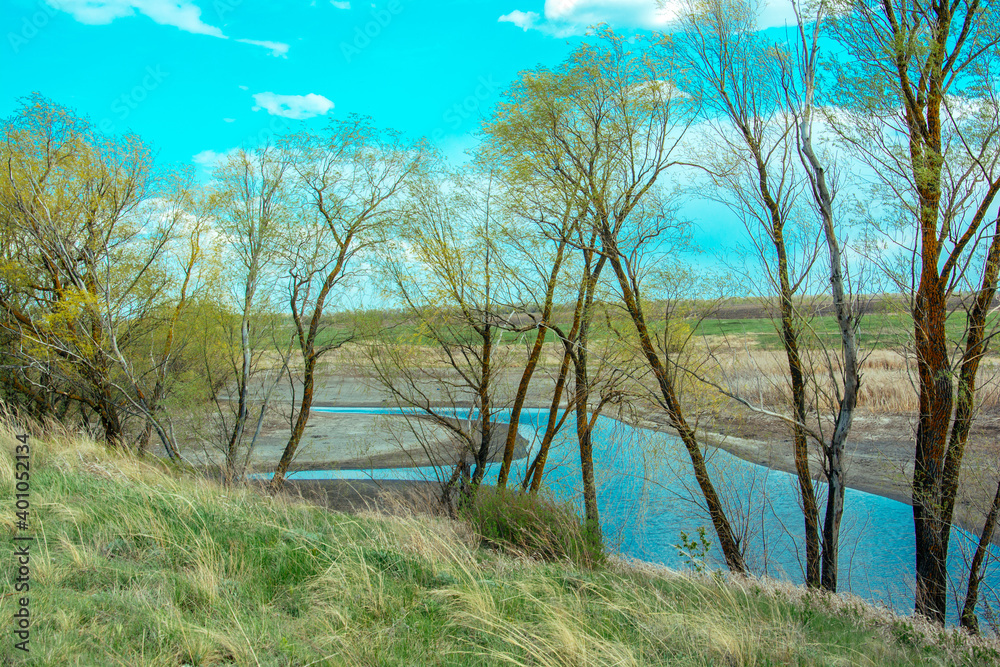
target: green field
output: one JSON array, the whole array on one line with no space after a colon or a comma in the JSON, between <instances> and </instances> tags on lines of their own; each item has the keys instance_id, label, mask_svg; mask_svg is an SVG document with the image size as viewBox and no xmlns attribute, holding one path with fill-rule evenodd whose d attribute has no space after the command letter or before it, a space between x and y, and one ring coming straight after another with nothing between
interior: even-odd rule
<instances>
[{"instance_id":1,"label":"green field","mask_svg":"<svg viewBox=\"0 0 1000 667\"><path fill-rule=\"evenodd\" d=\"M772 319L760 312L758 317L729 318L715 317L689 321L696 324L695 334L702 336L723 336L737 343L748 337L754 341L757 347L765 349L781 349L781 340L776 330L780 322ZM908 312L869 312L862 317L858 330L858 338L862 347L869 349L899 349L913 344L913 324ZM386 341L398 341L420 345L433 345L435 341L424 328L409 321L394 321L387 317L376 324L370 318L365 326L357 329L361 341L367 336L375 335ZM828 347L839 348L840 336L836 318L831 315L822 315L803 320L801 346L816 347L819 340ZM507 344L530 344L535 340L536 330L512 331L500 327L494 330L494 343ZM346 338L353 330L347 323L339 318L320 333L317 345L323 345ZM475 345L480 344L482 339L469 328L441 329L447 342ZM965 332L966 312L958 310L949 317L946 325L950 340L960 341ZM591 340L603 340L614 334L607 328L603 315L592 324ZM620 332L632 333L631 325L622 312L613 312L614 321ZM987 330L1000 326L1000 312L989 315ZM663 332L663 322L652 319L649 323L653 331ZM557 319L557 324L564 332L568 332L572 323L567 320ZM555 343L555 335L550 332L546 340Z\"/></svg>"},{"instance_id":2,"label":"green field","mask_svg":"<svg viewBox=\"0 0 1000 667\"><path fill-rule=\"evenodd\" d=\"M870 313L863 316L858 329L858 339L861 346L868 349L897 349L913 344L913 322L908 314L896 313ZM775 328L781 323L764 317L739 319L705 319L700 322L696 333L706 336L724 336L737 340L744 337L752 337L763 349L781 349L781 340ZM817 339L827 346L838 348L840 344L839 328L835 316L818 316L804 322L803 329L809 334L802 339L805 346L816 346ZM963 339L967 319L965 312L955 312L948 318L946 326L950 341L959 341ZM1000 325L1000 315L994 314L988 318L987 331Z\"/></svg>"}]
</instances>

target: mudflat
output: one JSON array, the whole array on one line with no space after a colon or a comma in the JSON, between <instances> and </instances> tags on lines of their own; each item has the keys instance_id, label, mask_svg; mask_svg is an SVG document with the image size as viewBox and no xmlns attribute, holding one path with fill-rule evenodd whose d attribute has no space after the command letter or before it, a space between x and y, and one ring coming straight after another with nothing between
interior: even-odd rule
<instances>
[{"instance_id":1,"label":"mudflat","mask_svg":"<svg viewBox=\"0 0 1000 667\"><path fill-rule=\"evenodd\" d=\"M292 470L341 469L380 469L449 464L458 458L462 443L445 427L425 419L409 420L396 416L347 415L313 412ZM845 471L847 486L909 504L914 454L914 416L909 414L873 414L859 408L847 445ZM704 444L718 447L751 462L794 474L795 470L789 427L779 420L731 407L716 415L704 416L699 423L699 433ZM956 520L962 527L977 533L996 487L994 466L988 464L996 460L1000 441L1000 415L985 411L979 416L970 438L961 494L956 507ZM390 396L362 378L346 372L325 374L316 384L315 407L395 407ZM288 423L276 417L261 433L251 464L255 470L269 470L279 458L287 441ZM630 419L634 425L673 433L665 413L649 407ZM548 408L552 390L545 378L533 385L525 406L529 408ZM506 428L495 431L491 451L494 456L502 449ZM815 479L820 479L822 469L819 452L814 450L811 466ZM459 395L443 405L470 406L474 397ZM292 393L275 399L275 405L291 404ZM526 442L520 439L516 457L524 457Z\"/></svg>"}]
</instances>

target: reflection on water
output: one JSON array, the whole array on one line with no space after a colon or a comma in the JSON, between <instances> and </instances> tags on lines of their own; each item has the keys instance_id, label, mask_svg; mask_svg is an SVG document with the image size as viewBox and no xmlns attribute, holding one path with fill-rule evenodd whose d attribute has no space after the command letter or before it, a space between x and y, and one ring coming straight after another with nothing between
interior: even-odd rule
<instances>
[{"instance_id":1,"label":"reflection on water","mask_svg":"<svg viewBox=\"0 0 1000 667\"><path fill-rule=\"evenodd\" d=\"M676 547L682 531L692 534L702 525L714 543L710 519L704 510L686 451L675 436L630 426L609 418L599 417L593 438L602 528L610 546L628 556L677 568L686 566ZM804 530L795 476L753 464L718 449L709 448L705 455L718 490L727 504L730 520L747 546L747 562L755 572L799 583L804 582L802 538ZM915 550L911 507L900 502L847 488L841 540L840 588L905 613L912 612ZM565 428L550 450L546 472L547 487L556 499L573 501L582 509L579 459L572 430ZM438 479L440 472L430 467L363 471L313 471L292 473L291 479ZM964 596L964 571L976 544L974 536L954 527L950 552L953 590ZM536 452L547 411L524 410L518 432L531 443L531 456ZM317 412L368 414L400 414L397 408L313 408ZM994 566L988 566L983 591L998 590L1000 574ZM725 567L721 553L714 545L708 557L710 567ZM516 461L510 479L523 480L528 460ZM487 468L487 478L497 475L499 463ZM825 494L825 484L817 485L820 498ZM469 411L459 411L457 417L469 418ZM993 557L1000 556L1000 550L993 548ZM952 608L950 621L958 619Z\"/></svg>"}]
</instances>

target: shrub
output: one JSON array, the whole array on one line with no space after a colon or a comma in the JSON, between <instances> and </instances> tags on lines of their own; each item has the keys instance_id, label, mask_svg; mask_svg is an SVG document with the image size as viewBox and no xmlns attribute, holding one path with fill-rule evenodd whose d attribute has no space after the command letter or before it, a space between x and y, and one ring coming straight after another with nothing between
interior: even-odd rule
<instances>
[{"instance_id":1,"label":"shrub","mask_svg":"<svg viewBox=\"0 0 1000 667\"><path fill-rule=\"evenodd\" d=\"M586 529L586 525L569 503L558 503L535 494L512 490L499 490L494 487L480 486L476 492L460 504L459 514L482 539L487 546L530 556L547 561L568 559L580 565L591 567L604 561L605 557L598 540Z\"/></svg>"}]
</instances>

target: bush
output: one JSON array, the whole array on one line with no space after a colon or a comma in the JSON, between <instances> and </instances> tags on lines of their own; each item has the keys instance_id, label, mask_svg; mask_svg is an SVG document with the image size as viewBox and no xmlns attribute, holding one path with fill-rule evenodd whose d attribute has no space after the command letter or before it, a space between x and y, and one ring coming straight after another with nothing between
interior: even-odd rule
<instances>
[{"instance_id":1,"label":"bush","mask_svg":"<svg viewBox=\"0 0 1000 667\"><path fill-rule=\"evenodd\" d=\"M483 540L487 546L522 554L548 561L568 559L580 565L591 567L604 561L605 557L600 544L569 503L558 503L537 495L513 490L499 490L494 487L480 486L476 492L460 504L459 514Z\"/></svg>"}]
</instances>

